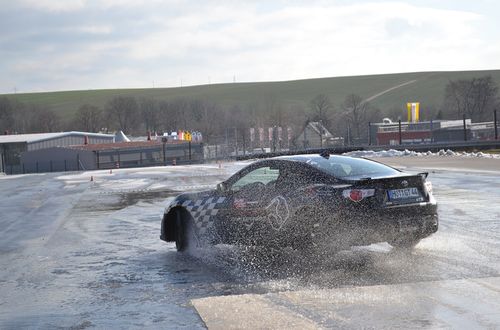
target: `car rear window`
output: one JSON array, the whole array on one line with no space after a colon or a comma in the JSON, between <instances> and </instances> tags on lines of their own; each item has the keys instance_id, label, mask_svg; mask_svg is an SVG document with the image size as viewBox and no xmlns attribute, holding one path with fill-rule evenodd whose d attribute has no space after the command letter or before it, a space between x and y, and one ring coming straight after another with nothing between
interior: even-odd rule
<instances>
[{"instance_id":1,"label":"car rear window","mask_svg":"<svg viewBox=\"0 0 500 330\"><path fill-rule=\"evenodd\" d=\"M320 157L308 160L306 163L323 171L338 178L351 177L366 177L392 175L398 174L399 172L392 168L382 164L364 159L348 157L333 156L328 159Z\"/></svg>"}]
</instances>

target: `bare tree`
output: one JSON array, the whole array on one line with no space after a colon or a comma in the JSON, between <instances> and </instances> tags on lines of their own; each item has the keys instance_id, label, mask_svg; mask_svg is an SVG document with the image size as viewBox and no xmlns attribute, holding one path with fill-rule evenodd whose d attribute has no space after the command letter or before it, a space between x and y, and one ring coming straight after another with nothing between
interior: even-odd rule
<instances>
[{"instance_id":1,"label":"bare tree","mask_svg":"<svg viewBox=\"0 0 500 330\"><path fill-rule=\"evenodd\" d=\"M158 117L159 125L159 129L165 131L177 131L180 127L180 123L181 121L179 111L177 107L172 106L172 103L165 101L161 101L158 106L159 108L159 119Z\"/></svg>"},{"instance_id":2,"label":"bare tree","mask_svg":"<svg viewBox=\"0 0 500 330\"><path fill-rule=\"evenodd\" d=\"M102 111L98 107L87 104L83 104L78 110L75 116L74 123L78 130L82 130L88 132L98 132L102 127Z\"/></svg>"},{"instance_id":3,"label":"bare tree","mask_svg":"<svg viewBox=\"0 0 500 330\"><path fill-rule=\"evenodd\" d=\"M331 125L331 113L333 109L333 106L330 100L327 96L323 94L319 94L310 101L310 107L313 113L312 120L317 121L322 121L323 125L329 128Z\"/></svg>"},{"instance_id":4,"label":"bare tree","mask_svg":"<svg viewBox=\"0 0 500 330\"><path fill-rule=\"evenodd\" d=\"M183 98L179 98L169 103L169 109L171 113L171 114L175 115L176 118L178 122L178 127L176 127L182 129L186 129L190 126L189 119L190 116L189 111L189 101Z\"/></svg>"},{"instance_id":5,"label":"bare tree","mask_svg":"<svg viewBox=\"0 0 500 330\"><path fill-rule=\"evenodd\" d=\"M489 113L498 101L498 88L490 75L482 77L463 80L450 81L446 87L444 101L444 111L449 114L455 113L460 118L463 114L475 121L488 119Z\"/></svg>"},{"instance_id":6,"label":"bare tree","mask_svg":"<svg viewBox=\"0 0 500 330\"><path fill-rule=\"evenodd\" d=\"M30 128L32 119L32 115L29 113L26 105L22 103L17 103L13 114L14 122L14 131L18 133L26 133L30 132Z\"/></svg>"},{"instance_id":7,"label":"bare tree","mask_svg":"<svg viewBox=\"0 0 500 330\"><path fill-rule=\"evenodd\" d=\"M153 99L143 98L139 103L140 111L142 118L144 124L147 131L157 131L160 125L159 121L160 113L159 106L158 102Z\"/></svg>"},{"instance_id":8,"label":"bare tree","mask_svg":"<svg viewBox=\"0 0 500 330\"><path fill-rule=\"evenodd\" d=\"M134 130L137 126L138 109L138 105L134 97L120 96L115 97L109 101L107 106L106 113L108 116L108 120L112 122L110 126L118 128L126 133L129 133Z\"/></svg>"},{"instance_id":9,"label":"bare tree","mask_svg":"<svg viewBox=\"0 0 500 330\"><path fill-rule=\"evenodd\" d=\"M12 104L8 98L4 97L0 97L0 134L2 134L7 131L12 131L14 128L14 108Z\"/></svg>"},{"instance_id":10,"label":"bare tree","mask_svg":"<svg viewBox=\"0 0 500 330\"><path fill-rule=\"evenodd\" d=\"M364 101L359 95L353 94L349 94L345 99L342 105L344 119L348 124L350 138L359 139L366 139L368 136L368 122L380 121L381 114L380 110L372 107L369 103Z\"/></svg>"},{"instance_id":11,"label":"bare tree","mask_svg":"<svg viewBox=\"0 0 500 330\"><path fill-rule=\"evenodd\" d=\"M224 125L221 118L223 118L221 109L215 103L211 102L201 102L201 115L199 119L198 124L196 128L201 131L205 138L205 142L210 143L213 138L217 133Z\"/></svg>"},{"instance_id":12,"label":"bare tree","mask_svg":"<svg viewBox=\"0 0 500 330\"><path fill-rule=\"evenodd\" d=\"M53 132L60 130L61 125L61 121L59 116L53 111L47 108L36 105L29 105L26 112L30 114L28 121L28 132L38 133Z\"/></svg>"},{"instance_id":13,"label":"bare tree","mask_svg":"<svg viewBox=\"0 0 500 330\"><path fill-rule=\"evenodd\" d=\"M369 108L369 104L367 102L363 102L363 99L358 95L354 94L350 94L345 98L342 108L345 113L347 119L350 123L353 130L353 135L356 139L361 137L361 130L364 124L368 122L367 119L367 113Z\"/></svg>"},{"instance_id":14,"label":"bare tree","mask_svg":"<svg viewBox=\"0 0 500 330\"><path fill-rule=\"evenodd\" d=\"M197 126L198 123L202 120L203 120L203 116L205 108L205 102L199 99L194 99L189 102L189 118L192 122L191 125Z\"/></svg>"}]
</instances>

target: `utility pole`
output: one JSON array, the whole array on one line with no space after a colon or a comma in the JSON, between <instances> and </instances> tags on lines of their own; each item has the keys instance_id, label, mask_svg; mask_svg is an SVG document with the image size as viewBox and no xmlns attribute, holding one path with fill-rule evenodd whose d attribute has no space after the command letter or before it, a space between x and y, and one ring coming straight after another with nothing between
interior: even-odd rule
<instances>
[{"instance_id":1,"label":"utility pole","mask_svg":"<svg viewBox=\"0 0 500 330\"><path fill-rule=\"evenodd\" d=\"M273 132L272 136L273 140L272 148L273 146L273 152L275 153L277 148L276 148L277 132L277 128L278 127L274 126L271 128L273 129L272 134Z\"/></svg>"},{"instance_id":2,"label":"utility pole","mask_svg":"<svg viewBox=\"0 0 500 330\"><path fill-rule=\"evenodd\" d=\"M226 126L225 133L225 149L226 159L228 155L228 129Z\"/></svg>"},{"instance_id":3,"label":"utility pole","mask_svg":"<svg viewBox=\"0 0 500 330\"><path fill-rule=\"evenodd\" d=\"M163 149L163 165L166 166L166 149L167 137L162 137Z\"/></svg>"},{"instance_id":4,"label":"utility pole","mask_svg":"<svg viewBox=\"0 0 500 330\"><path fill-rule=\"evenodd\" d=\"M497 115L497 111L495 108L494 113L494 124L495 136L495 140L498 140L498 132Z\"/></svg>"},{"instance_id":5,"label":"utility pole","mask_svg":"<svg viewBox=\"0 0 500 330\"><path fill-rule=\"evenodd\" d=\"M368 144L370 147L371 143L371 122L369 122L368 125Z\"/></svg>"},{"instance_id":6,"label":"utility pole","mask_svg":"<svg viewBox=\"0 0 500 330\"><path fill-rule=\"evenodd\" d=\"M401 120L398 120L398 124L399 140L399 145L403 144L402 143L402 133Z\"/></svg>"},{"instance_id":7,"label":"utility pole","mask_svg":"<svg viewBox=\"0 0 500 330\"><path fill-rule=\"evenodd\" d=\"M435 142L434 141L433 125L433 120L430 120L430 127L431 139L431 143Z\"/></svg>"},{"instance_id":8,"label":"utility pole","mask_svg":"<svg viewBox=\"0 0 500 330\"><path fill-rule=\"evenodd\" d=\"M192 158L192 153L191 144L191 140L188 141L189 158L189 164L191 164Z\"/></svg>"},{"instance_id":9,"label":"utility pole","mask_svg":"<svg viewBox=\"0 0 500 330\"><path fill-rule=\"evenodd\" d=\"M319 133L320 137L320 149L324 148L323 147L323 129L322 120L319 120L319 129L320 135Z\"/></svg>"},{"instance_id":10,"label":"utility pole","mask_svg":"<svg viewBox=\"0 0 500 330\"><path fill-rule=\"evenodd\" d=\"M246 134L243 134L243 142L242 140L243 144L243 156L247 155L246 154L246 139L244 135Z\"/></svg>"},{"instance_id":11,"label":"utility pole","mask_svg":"<svg viewBox=\"0 0 500 330\"><path fill-rule=\"evenodd\" d=\"M466 116L467 115L463 114L463 127L464 137L464 141L467 141L467 137L466 124Z\"/></svg>"},{"instance_id":12,"label":"utility pole","mask_svg":"<svg viewBox=\"0 0 500 330\"><path fill-rule=\"evenodd\" d=\"M235 137L235 155L238 156L238 144L237 131L237 127L234 127Z\"/></svg>"},{"instance_id":13,"label":"utility pole","mask_svg":"<svg viewBox=\"0 0 500 330\"><path fill-rule=\"evenodd\" d=\"M309 123L309 119L307 119L306 122L306 124L304 128L304 138L303 142L304 146L304 149L307 150L307 128Z\"/></svg>"}]
</instances>

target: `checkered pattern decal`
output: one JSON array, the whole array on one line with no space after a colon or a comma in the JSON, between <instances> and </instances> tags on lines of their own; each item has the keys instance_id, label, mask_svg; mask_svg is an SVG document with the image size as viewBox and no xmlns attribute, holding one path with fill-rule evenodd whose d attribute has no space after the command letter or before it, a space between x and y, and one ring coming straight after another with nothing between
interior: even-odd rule
<instances>
[{"instance_id":1,"label":"checkered pattern decal","mask_svg":"<svg viewBox=\"0 0 500 330\"><path fill-rule=\"evenodd\" d=\"M194 200L187 200L181 204L191 213L198 231L201 234L205 234L208 229L212 226L213 221L212 217L216 215L221 204L225 201L226 197L211 197L206 199Z\"/></svg>"}]
</instances>

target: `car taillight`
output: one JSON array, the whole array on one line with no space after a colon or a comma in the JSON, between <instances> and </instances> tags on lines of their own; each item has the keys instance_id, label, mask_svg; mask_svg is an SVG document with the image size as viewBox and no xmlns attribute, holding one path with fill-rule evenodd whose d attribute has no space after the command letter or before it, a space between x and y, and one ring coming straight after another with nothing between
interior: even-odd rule
<instances>
[{"instance_id":1,"label":"car taillight","mask_svg":"<svg viewBox=\"0 0 500 330\"><path fill-rule=\"evenodd\" d=\"M343 190L343 194L342 192L343 197L350 199L351 201L358 202L362 200L367 197L370 197L375 195L375 189L346 189L348 190Z\"/></svg>"}]
</instances>

